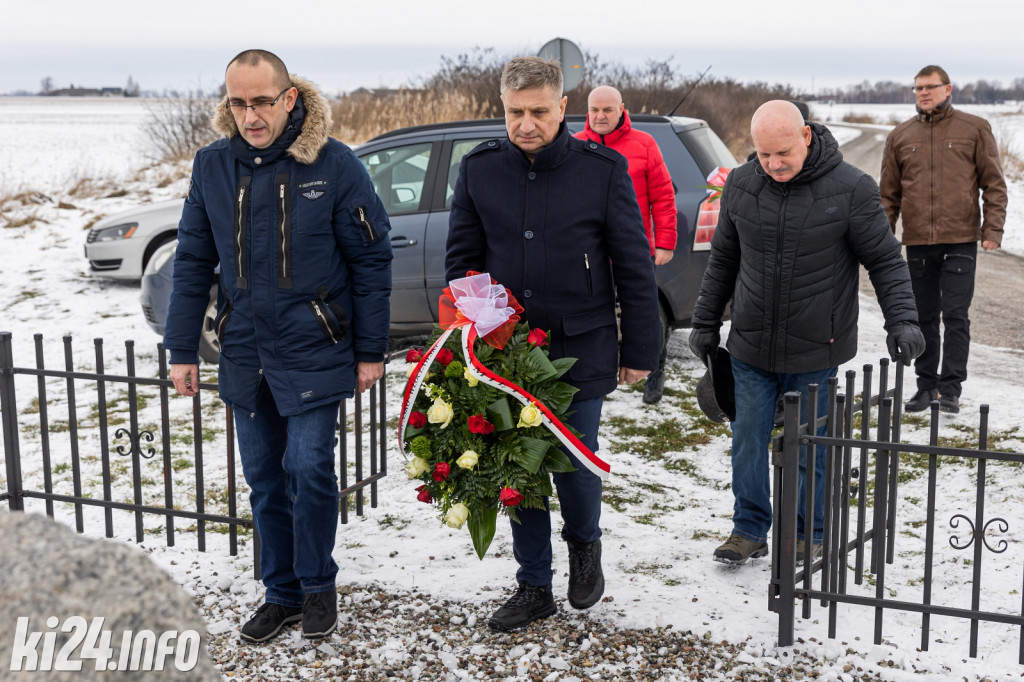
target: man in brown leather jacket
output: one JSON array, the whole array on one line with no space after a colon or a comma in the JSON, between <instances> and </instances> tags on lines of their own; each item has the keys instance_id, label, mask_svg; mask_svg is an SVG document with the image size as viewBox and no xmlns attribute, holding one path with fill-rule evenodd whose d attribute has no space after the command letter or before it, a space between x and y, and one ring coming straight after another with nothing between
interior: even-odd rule
<instances>
[{"instance_id":1,"label":"man in brown leather jacket","mask_svg":"<svg viewBox=\"0 0 1024 682\"><path fill-rule=\"evenodd\" d=\"M986 251L1000 247L1006 211L1007 193L995 140L988 121L953 108L950 97L952 88L947 72L938 66L928 65L915 76L916 116L895 127L886 140L879 183L882 202L894 233L898 219L902 213L903 239L926 349L915 363L918 391L905 405L906 412L924 411L938 398L942 412L958 413L962 382L966 379L970 337L969 307L973 296L978 239ZM984 202L983 214L978 205L979 192ZM940 332L940 316L945 328L944 340ZM943 364L939 372L940 347Z\"/></svg>"}]
</instances>

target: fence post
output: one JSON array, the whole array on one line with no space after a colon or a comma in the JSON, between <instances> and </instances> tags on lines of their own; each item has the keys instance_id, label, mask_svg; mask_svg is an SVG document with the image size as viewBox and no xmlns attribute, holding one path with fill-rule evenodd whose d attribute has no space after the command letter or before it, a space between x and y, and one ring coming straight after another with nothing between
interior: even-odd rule
<instances>
[{"instance_id":1,"label":"fence post","mask_svg":"<svg viewBox=\"0 0 1024 682\"><path fill-rule=\"evenodd\" d=\"M2 427L7 480L6 491L0 494L0 499L7 497L10 511L23 511L24 509L18 426L16 397L14 382L14 371L11 332L0 332L0 411L2 411Z\"/></svg>"},{"instance_id":2,"label":"fence post","mask_svg":"<svg viewBox=\"0 0 1024 682\"><path fill-rule=\"evenodd\" d=\"M801 393L789 391L784 398L784 417L782 460L782 490L776 494L776 499L781 501L780 527L775 529L776 541L780 543L779 562L778 609L779 619L778 646L784 647L793 645L795 626L795 538L798 497L800 406Z\"/></svg>"}]
</instances>

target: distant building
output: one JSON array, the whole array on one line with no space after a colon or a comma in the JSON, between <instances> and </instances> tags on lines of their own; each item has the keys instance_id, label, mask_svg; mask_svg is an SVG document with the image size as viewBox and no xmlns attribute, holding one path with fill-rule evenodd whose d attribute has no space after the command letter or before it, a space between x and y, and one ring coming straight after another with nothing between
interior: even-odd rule
<instances>
[{"instance_id":1,"label":"distant building","mask_svg":"<svg viewBox=\"0 0 1024 682\"><path fill-rule=\"evenodd\" d=\"M96 97L100 96L109 97L124 97L124 89L120 87L86 88L71 86L72 87L52 90L45 95L50 96Z\"/></svg>"}]
</instances>

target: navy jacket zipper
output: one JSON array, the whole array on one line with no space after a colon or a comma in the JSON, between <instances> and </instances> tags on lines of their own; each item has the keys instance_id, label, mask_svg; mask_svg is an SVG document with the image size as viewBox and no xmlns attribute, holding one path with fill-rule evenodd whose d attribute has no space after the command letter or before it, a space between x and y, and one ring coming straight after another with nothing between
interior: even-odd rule
<instances>
[{"instance_id":1,"label":"navy jacket zipper","mask_svg":"<svg viewBox=\"0 0 1024 682\"><path fill-rule=\"evenodd\" d=\"M247 289L247 260L246 237L250 186L253 176L245 176L240 179L236 197L234 223L234 245L236 285L237 289Z\"/></svg>"}]
</instances>

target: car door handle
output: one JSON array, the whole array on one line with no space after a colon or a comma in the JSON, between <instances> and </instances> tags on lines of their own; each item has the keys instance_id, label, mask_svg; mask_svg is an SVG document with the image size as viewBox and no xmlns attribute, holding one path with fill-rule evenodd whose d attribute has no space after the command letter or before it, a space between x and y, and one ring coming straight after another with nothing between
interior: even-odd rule
<instances>
[{"instance_id":1,"label":"car door handle","mask_svg":"<svg viewBox=\"0 0 1024 682\"><path fill-rule=\"evenodd\" d=\"M391 242L392 248L397 248L415 246L419 241L415 239L411 239L401 236L397 237L392 237Z\"/></svg>"}]
</instances>

